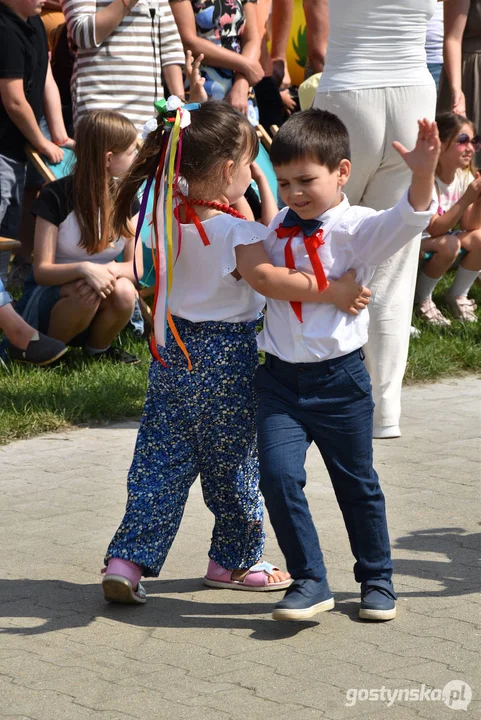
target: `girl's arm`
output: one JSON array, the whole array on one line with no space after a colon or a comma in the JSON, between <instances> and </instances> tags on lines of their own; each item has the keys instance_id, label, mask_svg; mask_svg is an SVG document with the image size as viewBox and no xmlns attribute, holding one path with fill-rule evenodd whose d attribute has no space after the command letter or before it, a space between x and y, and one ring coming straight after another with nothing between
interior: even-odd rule
<instances>
[{"instance_id":1,"label":"girl's arm","mask_svg":"<svg viewBox=\"0 0 481 720\"><path fill-rule=\"evenodd\" d=\"M427 230L432 237L438 237L448 232L460 222L461 226L464 230L472 230L481 227L481 203L480 199L481 187L481 177L478 172L475 179L470 184L463 195L446 213L434 215L427 229Z\"/></svg>"},{"instance_id":2,"label":"girl's arm","mask_svg":"<svg viewBox=\"0 0 481 720\"><path fill-rule=\"evenodd\" d=\"M58 227L41 217L37 217L35 226L34 249L34 276L37 283L41 285L62 285L80 279L85 280L101 297L105 297L115 287L115 277L106 265L101 265L87 261L75 263L55 264L55 258L58 235Z\"/></svg>"},{"instance_id":3,"label":"girl's arm","mask_svg":"<svg viewBox=\"0 0 481 720\"><path fill-rule=\"evenodd\" d=\"M450 0L444 4L444 68L451 91L452 98L451 103L451 108L453 112L465 115L466 111L464 94L462 90L462 41L463 35L466 25L470 4L470 0Z\"/></svg>"},{"instance_id":4,"label":"girl's arm","mask_svg":"<svg viewBox=\"0 0 481 720\"><path fill-rule=\"evenodd\" d=\"M195 18L190 0L176 0L170 4L185 50L191 50L194 58L203 53L206 66L210 65L214 67L225 68L241 73L247 77L249 82L254 84L263 78L263 70L258 61L251 61L242 55L221 47L210 41L197 36Z\"/></svg>"},{"instance_id":5,"label":"girl's arm","mask_svg":"<svg viewBox=\"0 0 481 720\"><path fill-rule=\"evenodd\" d=\"M319 292L315 276L310 274L282 267L273 266L262 242L249 245L239 245L235 248L237 264L237 270L250 286L259 293L271 299L334 304L340 309L356 316L368 304L371 293L368 289L361 286L355 281L355 271L350 271L337 281L330 282L328 286L323 292Z\"/></svg>"},{"instance_id":6,"label":"girl's arm","mask_svg":"<svg viewBox=\"0 0 481 720\"><path fill-rule=\"evenodd\" d=\"M134 270L134 253L135 239L131 238L126 240L123 252L123 259L121 262L115 261L109 263L109 267L116 277L125 277L134 282L136 281ZM135 257L137 274L140 280L144 273L143 263L143 251L140 237L135 252ZM137 227L138 214L130 220L133 227Z\"/></svg>"},{"instance_id":7,"label":"girl's arm","mask_svg":"<svg viewBox=\"0 0 481 720\"><path fill-rule=\"evenodd\" d=\"M251 167L252 179L256 182L259 189L261 208L261 217L260 221L265 225L268 226L278 212L277 202L272 192L266 176L257 163L252 163Z\"/></svg>"},{"instance_id":8,"label":"girl's arm","mask_svg":"<svg viewBox=\"0 0 481 720\"><path fill-rule=\"evenodd\" d=\"M433 237L438 237L448 232L457 225L457 224L463 217L469 205L469 203L463 195L448 211L440 215L436 213L432 218L427 228L427 232Z\"/></svg>"},{"instance_id":9,"label":"girl's arm","mask_svg":"<svg viewBox=\"0 0 481 720\"><path fill-rule=\"evenodd\" d=\"M462 217L461 222L461 226L463 230L471 231L481 228L481 175L478 171L474 179L468 188L465 194L469 193L476 194L475 198L467 208Z\"/></svg>"}]
</instances>

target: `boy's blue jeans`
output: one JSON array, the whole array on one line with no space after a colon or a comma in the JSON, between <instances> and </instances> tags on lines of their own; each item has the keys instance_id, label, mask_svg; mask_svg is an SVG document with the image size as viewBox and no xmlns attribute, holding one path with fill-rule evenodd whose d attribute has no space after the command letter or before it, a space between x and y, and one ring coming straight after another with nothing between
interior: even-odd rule
<instances>
[{"instance_id":1,"label":"boy's blue jeans","mask_svg":"<svg viewBox=\"0 0 481 720\"><path fill-rule=\"evenodd\" d=\"M260 467L260 486L279 545L286 558L287 568L293 578L325 578L326 572L318 537L304 492L306 481L305 460L308 447L315 442L327 467L344 520L355 560L354 573L357 583L375 579L391 580L392 568L384 498L372 460L373 405L369 375L362 361L362 351L358 350L343 357L316 363L291 364L267 354L265 364L257 369L256 384L259 400L257 420Z\"/></svg>"}]
</instances>

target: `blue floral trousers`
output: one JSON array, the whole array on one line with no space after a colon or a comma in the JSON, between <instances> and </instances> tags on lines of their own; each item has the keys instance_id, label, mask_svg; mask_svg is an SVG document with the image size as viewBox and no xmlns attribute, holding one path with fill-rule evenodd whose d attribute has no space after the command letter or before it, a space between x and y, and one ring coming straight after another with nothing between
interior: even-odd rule
<instances>
[{"instance_id":1,"label":"blue floral trousers","mask_svg":"<svg viewBox=\"0 0 481 720\"><path fill-rule=\"evenodd\" d=\"M141 566L145 577L158 576L179 527L190 488L199 473L205 503L215 517L209 557L225 569L248 568L261 559L265 538L263 527L263 507L259 486L255 415L256 401L253 384L257 360L255 333L256 322L238 323L205 322L197 323L173 318L191 358L193 369L189 372L186 359L170 334L166 348L159 348L160 355L166 361L168 369L155 360L151 363L148 388L133 460L128 477L128 499L125 515L108 548L105 561L113 557L126 559Z\"/></svg>"}]
</instances>

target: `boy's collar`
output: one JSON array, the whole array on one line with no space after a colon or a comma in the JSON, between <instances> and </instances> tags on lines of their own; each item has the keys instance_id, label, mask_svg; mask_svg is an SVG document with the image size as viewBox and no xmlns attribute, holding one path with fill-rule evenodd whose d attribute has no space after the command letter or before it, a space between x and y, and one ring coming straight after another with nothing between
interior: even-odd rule
<instances>
[{"instance_id":1,"label":"boy's collar","mask_svg":"<svg viewBox=\"0 0 481 720\"><path fill-rule=\"evenodd\" d=\"M341 193L341 202L325 211L314 219L321 221L324 225L332 218L337 216L337 214L343 212L349 204L347 197L344 193Z\"/></svg>"},{"instance_id":2,"label":"boy's collar","mask_svg":"<svg viewBox=\"0 0 481 720\"><path fill-rule=\"evenodd\" d=\"M342 197L341 202L337 205L325 211L325 212L313 219L322 223L322 227L325 236L334 227L339 219L350 206L347 196L343 192L341 196ZM279 224L282 224L283 219L290 208L286 207L281 211L283 214L279 220Z\"/></svg>"}]
</instances>

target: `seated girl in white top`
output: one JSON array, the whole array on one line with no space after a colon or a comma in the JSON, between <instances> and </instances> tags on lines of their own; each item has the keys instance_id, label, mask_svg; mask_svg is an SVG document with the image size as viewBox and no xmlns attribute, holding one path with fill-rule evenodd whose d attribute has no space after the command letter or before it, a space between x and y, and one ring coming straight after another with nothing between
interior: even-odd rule
<instances>
[{"instance_id":1,"label":"seated girl in white top","mask_svg":"<svg viewBox=\"0 0 481 720\"><path fill-rule=\"evenodd\" d=\"M145 405L128 482L129 495L126 513L106 553L103 587L107 601L141 603L147 599L139 578L158 575L179 527L189 489L200 472L204 500L215 517L205 584L233 589L278 590L291 584L288 577L270 564L257 565L263 553L262 500L259 491L256 441L254 375L257 364L256 326L267 295L280 299L310 302L336 302L355 314L367 304L369 292L355 285L351 297L337 299L344 281L333 282L324 292L319 292L315 275L272 266L262 243L273 232L259 223L248 221L230 206L242 197L251 180L250 166L258 151L258 138L247 118L227 103L211 101L190 112L190 123L183 128L178 168L189 189L172 183L179 204L175 213L182 229L168 302L170 330L161 346L154 348ZM159 116L159 126L149 134L119 192L115 218L115 234L123 234L135 194L144 181L169 166L163 153L176 113ZM163 313L153 313L159 343L163 330ZM159 302L165 294L165 279L159 268ZM161 249L163 221L156 226ZM177 111L184 122L184 111Z\"/></svg>"},{"instance_id":2,"label":"seated girl in white top","mask_svg":"<svg viewBox=\"0 0 481 720\"><path fill-rule=\"evenodd\" d=\"M434 255L424 263L418 277L416 292L416 307L419 314L431 325L446 326L452 324L433 303L432 294L438 282L454 262L460 249L465 250L452 285L445 299L448 306L455 318L468 322L477 322L476 305L467 295L481 268L481 178L478 172L475 178L471 171L473 156L481 147L481 139L471 122L463 116L452 113L443 113L436 118L442 147L436 174L436 188L438 211L433 217L422 240L421 250Z\"/></svg>"},{"instance_id":3,"label":"seated girl in white top","mask_svg":"<svg viewBox=\"0 0 481 720\"><path fill-rule=\"evenodd\" d=\"M115 111L94 111L83 116L77 125L76 134L77 160L72 174L45 186L33 207L36 218L34 256L34 282L27 283L25 295L20 302L23 316L41 331L68 344L84 346L88 355L98 358L105 357L128 363L139 362L136 358L110 345L129 320L135 303L134 273L134 241L132 232L128 231L121 237L112 232L111 215L117 187L116 178L122 176L129 168L136 152L137 132L135 126L125 117ZM139 242L136 256L138 273L142 277L142 248ZM137 214L133 206L130 215ZM122 253L122 262L116 261Z\"/></svg>"}]
</instances>

